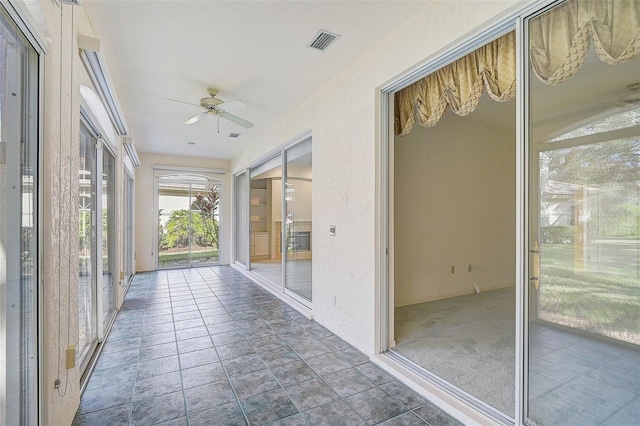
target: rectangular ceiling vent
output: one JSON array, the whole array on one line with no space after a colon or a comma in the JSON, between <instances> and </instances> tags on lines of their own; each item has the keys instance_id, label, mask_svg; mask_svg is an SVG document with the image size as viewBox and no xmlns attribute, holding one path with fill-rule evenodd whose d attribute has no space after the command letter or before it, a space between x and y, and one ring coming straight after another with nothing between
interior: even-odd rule
<instances>
[{"instance_id":1,"label":"rectangular ceiling vent","mask_svg":"<svg viewBox=\"0 0 640 426\"><path fill-rule=\"evenodd\" d=\"M237 138L241 135L238 133L231 132L229 135L230 138Z\"/></svg>"},{"instance_id":2,"label":"rectangular ceiling vent","mask_svg":"<svg viewBox=\"0 0 640 426\"><path fill-rule=\"evenodd\" d=\"M325 51L340 35L332 33L328 31L324 30L319 30L313 39L307 46L316 50Z\"/></svg>"}]
</instances>

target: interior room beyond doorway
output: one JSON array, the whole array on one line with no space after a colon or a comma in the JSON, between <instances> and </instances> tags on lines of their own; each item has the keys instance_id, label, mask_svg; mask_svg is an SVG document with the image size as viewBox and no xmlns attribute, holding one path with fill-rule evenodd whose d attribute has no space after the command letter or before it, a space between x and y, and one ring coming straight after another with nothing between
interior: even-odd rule
<instances>
[{"instance_id":1,"label":"interior room beyond doorway","mask_svg":"<svg viewBox=\"0 0 640 426\"><path fill-rule=\"evenodd\" d=\"M474 112L463 118L447 111L434 128L415 126L408 136L396 137L394 146L395 320L394 334L396 343L394 351L474 397L509 415L514 416L515 310L515 101L495 102L485 94Z\"/></svg>"}]
</instances>

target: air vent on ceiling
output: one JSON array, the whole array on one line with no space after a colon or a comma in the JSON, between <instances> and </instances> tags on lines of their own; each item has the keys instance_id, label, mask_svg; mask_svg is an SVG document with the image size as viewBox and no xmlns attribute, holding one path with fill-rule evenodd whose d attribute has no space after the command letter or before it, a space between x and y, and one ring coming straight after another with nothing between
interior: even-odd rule
<instances>
[{"instance_id":1,"label":"air vent on ceiling","mask_svg":"<svg viewBox=\"0 0 640 426\"><path fill-rule=\"evenodd\" d=\"M229 137L233 138L237 138L242 134L232 132L229 135Z\"/></svg>"},{"instance_id":2,"label":"air vent on ceiling","mask_svg":"<svg viewBox=\"0 0 640 426\"><path fill-rule=\"evenodd\" d=\"M325 51L340 35L332 33L328 31L324 30L319 30L313 39L307 46L316 50Z\"/></svg>"}]
</instances>

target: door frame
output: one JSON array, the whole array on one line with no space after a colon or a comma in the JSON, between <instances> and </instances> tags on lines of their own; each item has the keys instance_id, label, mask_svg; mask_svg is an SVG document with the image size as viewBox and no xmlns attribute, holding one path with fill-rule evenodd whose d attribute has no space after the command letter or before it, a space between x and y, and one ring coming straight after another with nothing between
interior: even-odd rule
<instances>
[{"instance_id":1,"label":"door frame","mask_svg":"<svg viewBox=\"0 0 640 426\"><path fill-rule=\"evenodd\" d=\"M223 244L221 236L223 234L222 211L223 206L222 202L223 198L223 177L218 175L225 173L218 170L213 170L181 168L171 168L160 166L158 167L154 166L154 212L158 212L159 208L159 185L160 181L163 177L184 175L195 176L199 176L215 182L218 187L219 196L218 229L218 261L199 265L192 265L191 256L191 240L189 247L189 263L188 268L204 266L215 266L221 264L220 259ZM159 267L158 232L158 223L153 220L153 241L155 257L155 270L162 270L181 269L186 266L179 266ZM172 182L190 185L189 193L191 199L191 184L198 182L187 179L174 179ZM157 169L161 172L156 173ZM190 222L191 220L191 212L190 214Z\"/></svg>"},{"instance_id":2,"label":"door frame","mask_svg":"<svg viewBox=\"0 0 640 426\"><path fill-rule=\"evenodd\" d=\"M234 173L234 186L235 184L235 177L246 172L247 208L246 218L239 217L239 212L234 211L234 223L238 225L244 223L248 230L250 225L250 199L251 170L272 159L278 156L281 158L282 176L281 183L281 193L284 194L285 182L286 158L286 151L295 146L308 140L313 140L311 129L307 129L282 145L272 150ZM272 292L277 290L277 294L282 294L286 295L286 300L290 299L305 308L312 309L312 302L286 289L286 272L285 263L286 255L283 250L282 261L282 274L281 285L277 285L265 279L251 270L250 245L251 232L247 233L247 265L243 265L237 261L235 250L232 253L232 259L231 264L243 269L252 278L259 283L267 286ZM282 195L281 206L281 220L284 225L285 219L285 199ZM285 226L281 226L281 241L285 241L286 233ZM234 224L232 240L235 241L238 230ZM234 195L237 196L237 192L234 187Z\"/></svg>"},{"instance_id":3,"label":"door frame","mask_svg":"<svg viewBox=\"0 0 640 426\"><path fill-rule=\"evenodd\" d=\"M529 148L527 115L529 110L524 96L516 96L516 189L516 235L514 260L516 268L515 281L516 285L515 358L515 391L516 399L514 419L499 412L431 374L422 374L397 356L388 354L389 349L395 346L394 325L394 168L394 125L393 121L394 93L462 57L510 31L516 31L516 93L523 94L528 90L528 82L524 72L528 63L525 44L528 36L524 20L553 6L563 0L544 0L513 6L461 38L437 51L410 69L389 80L376 89L376 180L375 287L376 291L375 326L375 352L397 368L406 369L416 377L422 386L473 419L497 422L501 424L523 424L526 420L527 389L525 369L527 365L526 337L528 332L527 315L527 287L529 276L529 245L527 229L528 221Z\"/></svg>"}]
</instances>

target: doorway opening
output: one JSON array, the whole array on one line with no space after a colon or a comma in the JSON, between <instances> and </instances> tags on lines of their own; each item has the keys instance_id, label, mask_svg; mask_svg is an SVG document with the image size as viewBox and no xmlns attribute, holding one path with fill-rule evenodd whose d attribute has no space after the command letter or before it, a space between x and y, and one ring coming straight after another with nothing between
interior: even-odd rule
<instances>
[{"instance_id":1,"label":"doorway opening","mask_svg":"<svg viewBox=\"0 0 640 426\"><path fill-rule=\"evenodd\" d=\"M158 254L157 268L177 268L219 264L220 202L221 181L212 177L190 174L177 174L157 177L158 228L157 233Z\"/></svg>"},{"instance_id":2,"label":"doorway opening","mask_svg":"<svg viewBox=\"0 0 640 426\"><path fill-rule=\"evenodd\" d=\"M471 114L462 117L447 111L434 127L415 126L407 137L396 136L394 143L394 301L394 336L396 345L393 351L473 397L512 417L514 413L515 393L515 231L515 100L496 102L483 95L477 107Z\"/></svg>"}]
</instances>

